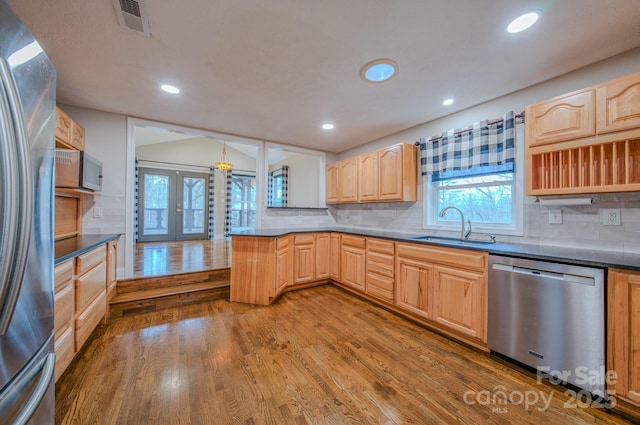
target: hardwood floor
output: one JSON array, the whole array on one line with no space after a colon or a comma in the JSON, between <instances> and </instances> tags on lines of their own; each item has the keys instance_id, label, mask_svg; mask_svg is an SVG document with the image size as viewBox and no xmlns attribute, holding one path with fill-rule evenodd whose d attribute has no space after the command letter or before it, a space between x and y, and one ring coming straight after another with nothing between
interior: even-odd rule
<instances>
[{"instance_id":1,"label":"hardwood floor","mask_svg":"<svg viewBox=\"0 0 640 425\"><path fill-rule=\"evenodd\" d=\"M216 270L230 267L231 243L224 239L214 240L180 241L136 243L134 254L134 277L141 277L167 275L181 273L208 270Z\"/></svg>"},{"instance_id":2,"label":"hardwood floor","mask_svg":"<svg viewBox=\"0 0 640 425\"><path fill-rule=\"evenodd\" d=\"M616 424L627 423L619 417L597 409L565 408L564 404L571 401L562 388L537 383L534 376L509 367L486 354L453 342L330 285L286 293L270 307L260 307L219 300L121 317L101 325L56 385L56 424L438 424L442 423L485 424ZM501 389L511 401L505 404L487 403ZM526 408L521 396L533 401L534 394L539 400ZM542 397L551 400L546 409Z\"/></svg>"}]
</instances>

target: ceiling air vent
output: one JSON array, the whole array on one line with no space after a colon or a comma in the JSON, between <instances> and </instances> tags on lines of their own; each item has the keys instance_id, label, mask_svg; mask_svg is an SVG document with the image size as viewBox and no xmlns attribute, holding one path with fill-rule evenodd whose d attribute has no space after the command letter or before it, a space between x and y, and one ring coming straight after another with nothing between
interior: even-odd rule
<instances>
[{"instance_id":1,"label":"ceiling air vent","mask_svg":"<svg viewBox=\"0 0 640 425\"><path fill-rule=\"evenodd\" d=\"M114 6L119 23L121 27L129 29L146 36L150 36L150 30L146 11L145 0L113 0Z\"/></svg>"}]
</instances>

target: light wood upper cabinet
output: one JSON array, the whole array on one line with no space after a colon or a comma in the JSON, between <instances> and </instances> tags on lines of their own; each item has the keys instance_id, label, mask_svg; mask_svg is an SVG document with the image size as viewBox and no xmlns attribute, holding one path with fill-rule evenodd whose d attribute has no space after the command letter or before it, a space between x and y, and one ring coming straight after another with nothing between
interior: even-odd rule
<instances>
[{"instance_id":1,"label":"light wood upper cabinet","mask_svg":"<svg viewBox=\"0 0 640 425\"><path fill-rule=\"evenodd\" d=\"M331 163L326 166L326 176L325 174L326 182L326 203L336 203L340 202L339 185L339 163Z\"/></svg>"},{"instance_id":2,"label":"light wood upper cabinet","mask_svg":"<svg viewBox=\"0 0 640 425\"><path fill-rule=\"evenodd\" d=\"M640 72L607 82L596 87L596 125L598 134L614 132L636 128L640 128Z\"/></svg>"},{"instance_id":3,"label":"light wood upper cabinet","mask_svg":"<svg viewBox=\"0 0 640 425\"><path fill-rule=\"evenodd\" d=\"M339 168L339 178L338 182L339 202L356 202L358 197L358 164L356 158L340 161Z\"/></svg>"},{"instance_id":4,"label":"light wood upper cabinet","mask_svg":"<svg viewBox=\"0 0 640 425\"><path fill-rule=\"evenodd\" d=\"M595 135L595 110L594 106L595 94L593 89L586 89L527 106L525 110L525 115L527 120L526 131L526 138L528 146L547 144Z\"/></svg>"},{"instance_id":5,"label":"light wood upper cabinet","mask_svg":"<svg viewBox=\"0 0 640 425\"><path fill-rule=\"evenodd\" d=\"M366 279L366 238L362 236L348 235L342 235L341 264L341 283L364 292Z\"/></svg>"},{"instance_id":6,"label":"light wood upper cabinet","mask_svg":"<svg viewBox=\"0 0 640 425\"><path fill-rule=\"evenodd\" d=\"M417 155L415 147L409 144L398 144L389 147L327 165L326 175L327 181L326 202L330 203L417 201Z\"/></svg>"},{"instance_id":7,"label":"light wood upper cabinet","mask_svg":"<svg viewBox=\"0 0 640 425\"><path fill-rule=\"evenodd\" d=\"M63 110L56 106L56 146L62 148L80 150L84 150L85 142L85 130L81 125L76 122L67 114Z\"/></svg>"},{"instance_id":8,"label":"light wood upper cabinet","mask_svg":"<svg viewBox=\"0 0 640 425\"><path fill-rule=\"evenodd\" d=\"M378 152L374 151L357 157L358 161L358 179L359 183L358 188L358 200L361 202L369 202L378 200Z\"/></svg>"},{"instance_id":9,"label":"light wood upper cabinet","mask_svg":"<svg viewBox=\"0 0 640 425\"><path fill-rule=\"evenodd\" d=\"M640 407L640 272L635 272L610 269L608 279L608 301L607 350L608 369L617 372L615 382L609 382L609 392L615 391L615 397L621 399Z\"/></svg>"},{"instance_id":10,"label":"light wood upper cabinet","mask_svg":"<svg viewBox=\"0 0 640 425\"><path fill-rule=\"evenodd\" d=\"M526 107L526 191L528 195L556 195L635 191L640 191L640 72Z\"/></svg>"},{"instance_id":11,"label":"light wood upper cabinet","mask_svg":"<svg viewBox=\"0 0 640 425\"><path fill-rule=\"evenodd\" d=\"M56 131L55 135L56 139L56 142L61 143L66 146L61 147L71 148L72 120L63 110L56 106L55 110L56 112Z\"/></svg>"}]
</instances>

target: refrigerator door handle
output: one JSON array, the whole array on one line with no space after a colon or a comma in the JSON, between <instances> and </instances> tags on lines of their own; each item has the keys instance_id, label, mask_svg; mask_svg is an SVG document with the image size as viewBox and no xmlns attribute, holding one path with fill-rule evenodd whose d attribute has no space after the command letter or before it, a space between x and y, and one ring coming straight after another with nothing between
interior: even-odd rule
<instances>
[{"instance_id":1,"label":"refrigerator door handle","mask_svg":"<svg viewBox=\"0 0 640 425\"><path fill-rule=\"evenodd\" d=\"M9 217L3 217L3 239L0 245L0 249L7 250L3 253L3 258L14 258L13 264L10 264L8 270L1 270L3 280L0 284L0 335L6 334L10 324L20 291L26 267L27 259L31 237L31 230L33 218L33 193L30 170L30 150L24 125L23 110L13 76L6 60L2 59L0 63L0 78L2 82L2 93L8 102L2 106L2 118L8 128L8 123L13 123L13 134L16 141L16 150L11 157L5 158L5 162L16 158L15 165L8 170L15 173L3 181L8 182L3 189L10 198L2 200L9 202L3 204L9 209L4 212ZM9 131L6 127L3 131L5 137ZM5 146L6 151L12 150L11 146ZM5 225L13 225L7 229ZM6 230L9 234L5 235Z\"/></svg>"},{"instance_id":2,"label":"refrigerator door handle","mask_svg":"<svg viewBox=\"0 0 640 425\"><path fill-rule=\"evenodd\" d=\"M14 393L21 393L28 384L32 382L33 378L39 373L41 374L35 387L29 398L22 409L17 415L12 425L25 425L31 418L43 399L53 378L55 367L55 353L48 353L44 358L29 371L22 376L11 390ZM13 399L9 394L7 399ZM2 406L0 402L0 411Z\"/></svg>"}]
</instances>

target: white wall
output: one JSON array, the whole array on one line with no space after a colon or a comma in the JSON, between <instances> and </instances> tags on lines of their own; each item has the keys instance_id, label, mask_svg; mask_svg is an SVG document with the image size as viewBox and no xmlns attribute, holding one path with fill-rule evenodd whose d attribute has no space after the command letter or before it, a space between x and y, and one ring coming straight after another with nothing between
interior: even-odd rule
<instances>
[{"instance_id":1,"label":"white wall","mask_svg":"<svg viewBox=\"0 0 640 425\"><path fill-rule=\"evenodd\" d=\"M594 205L574 207L563 207L563 225L548 225L548 208L539 206L534 197L525 197L524 214L524 237L497 237L501 241L506 241L640 253L640 193L627 193L594 195ZM367 144L340 154L339 158L349 157L401 142L413 143L421 138L426 138L454 128L466 127L480 120L498 118L508 110L523 111L526 105L632 73L640 70L640 47L624 54L468 109L371 142ZM389 229L413 233L422 233L423 203L421 199L417 203L352 205L331 206L331 212L339 225L380 229ZM599 209L621 208L622 226L605 226L600 223ZM419 194L422 193L422 178L420 178Z\"/></svg>"},{"instance_id":2,"label":"white wall","mask_svg":"<svg viewBox=\"0 0 640 425\"><path fill-rule=\"evenodd\" d=\"M285 165L289 166L289 174L288 197L290 207L311 208L316 208L324 204L324 199L321 203L319 198L320 178L325 172L319 168L323 165L320 157L310 155L293 153L295 154L289 154L287 159L271 166L270 171L278 169Z\"/></svg>"},{"instance_id":3,"label":"white wall","mask_svg":"<svg viewBox=\"0 0 640 425\"><path fill-rule=\"evenodd\" d=\"M125 203L126 137L126 117L109 113L64 105L59 106L86 129L85 151L99 160L103 163L103 186L101 194L96 196L84 195L83 200L83 219L82 228L84 234L109 233L125 233L125 217L126 207ZM123 277L126 249L124 238L120 238L118 246L118 276ZM93 207L100 207L103 211L103 218L93 218Z\"/></svg>"}]
</instances>

